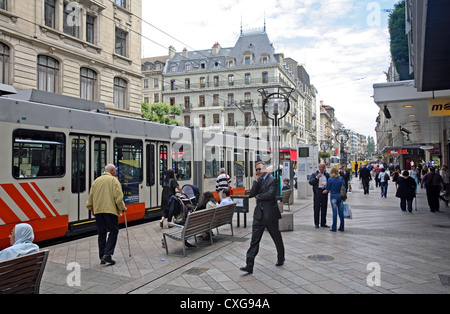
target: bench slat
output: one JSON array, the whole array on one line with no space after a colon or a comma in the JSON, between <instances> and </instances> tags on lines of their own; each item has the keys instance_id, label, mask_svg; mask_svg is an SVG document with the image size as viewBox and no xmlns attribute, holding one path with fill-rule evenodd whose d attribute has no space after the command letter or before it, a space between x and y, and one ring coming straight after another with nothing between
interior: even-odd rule
<instances>
[{"instance_id":1,"label":"bench slat","mask_svg":"<svg viewBox=\"0 0 450 314\"><path fill-rule=\"evenodd\" d=\"M39 293L40 284L44 270L48 257L49 251L45 250L32 254L6 261L0 263L0 294L14 294L18 293L25 294L35 294Z\"/></svg>"}]
</instances>

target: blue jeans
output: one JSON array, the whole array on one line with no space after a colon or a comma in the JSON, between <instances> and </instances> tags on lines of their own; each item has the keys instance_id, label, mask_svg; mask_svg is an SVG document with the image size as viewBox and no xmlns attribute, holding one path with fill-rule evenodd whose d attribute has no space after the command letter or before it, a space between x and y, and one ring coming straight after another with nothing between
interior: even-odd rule
<instances>
[{"instance_id":1,"label":"blue jeans","mask_svg":"<svg viewBox=\"0 0 450 314\"><path fill-rule=\"evenodd\" d=\"M333 223L331 229L332 231L336 231L337 225L337 217L339 214L340 224L339 230L344 232L344 205L340 195L337 195L331 194L330 198L331 208L332 206L333 219Z\"/></svg>"},{"instance_id":2,"label":"blue jeans","mask_svg":"<svg viewBox=\"0 0 450 314\"><path fill-rule=\"evenodd\" d=\"M380 184L381 192L381 196L383 196L387 197L388 183L386 182L381 182Z\"/></svg>"}]
</instances>

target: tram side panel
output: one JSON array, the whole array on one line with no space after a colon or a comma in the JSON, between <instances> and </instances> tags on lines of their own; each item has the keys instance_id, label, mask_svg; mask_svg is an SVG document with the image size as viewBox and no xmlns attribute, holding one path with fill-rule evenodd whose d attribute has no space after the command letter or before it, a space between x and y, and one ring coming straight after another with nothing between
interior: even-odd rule
<instances>
[{"instance_id":1,"label":"tram side panel","mask_svg":"<svg viewBox=\"0 0 450 314\"><path fill-rule=\"evenodd\" d=\"M9 246L9 235L15 225L24 222L33 226L35 237L35 241L39 241L64 236L68 227L68 204L66 195L68 184L65 174L66 163L65 158L66 153L65 148L66 137L64 133L44 131L45 127L37 128L19 128L19 124L0 122L0 146L4 148L0 164L0 249Z\"/></svg>"}]
</instances>

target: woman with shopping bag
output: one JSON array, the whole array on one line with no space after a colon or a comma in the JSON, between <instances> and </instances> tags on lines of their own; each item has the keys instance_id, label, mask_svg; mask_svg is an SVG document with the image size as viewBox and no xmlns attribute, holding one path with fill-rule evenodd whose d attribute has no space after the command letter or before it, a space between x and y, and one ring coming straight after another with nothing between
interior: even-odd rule
<instances>
[{"instance_id":1,"label":"woman with shopping bag","mask_svg":"<svg viewBox=\"0 0 450 314\"><path fill-rule=\"evenodd\" d=\"M324 194L330 193L330 202L332 207L333 217L333 223L330 231L335 232L337 231L337 216L339 215L340 222L339 231L344 231L344 207L343 200L341 196L341 188L344 184L344 180L339 174L338 169L333 167L330 172L330 177L328 180L323 193Z\"/></svg>"}]
</instances>

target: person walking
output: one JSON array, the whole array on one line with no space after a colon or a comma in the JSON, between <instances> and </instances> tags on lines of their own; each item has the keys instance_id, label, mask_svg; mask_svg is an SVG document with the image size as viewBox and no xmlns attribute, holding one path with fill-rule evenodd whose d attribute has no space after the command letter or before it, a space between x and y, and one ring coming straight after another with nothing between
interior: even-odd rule
<instances>
[{"instance_id":1,"label":"person walking","mask_svg":"<svg viewBox=\"0 0 450 314\"><path fill-rule=\"evenodd\" d=\"M282 236L279 230L279 221L281 217L276 198L277 188L277 180L268 172L267 165L260 161L256 165L255 179L249 195L250 198L256 197L256 205L254 212L251 243L246 255L246 266L239 269L249 274L253 273L255 259L259 251L259 244L266 228L275 244L277 252L277 259L276 266L282 266L285 261L285 251Z\"/></svg>"},{"instance_id":2,"label":"person walking","mask_svg":"<svg viewBox=\"0 0 450 314\"><path fill-rule=\"evenodd\" d=\"M446 205L448 208L449 198L450 180L448 172L448 167L447 165L443 165L440 172L441 177L442 177L445 188L446 193L443 193L440 197L446 204Z\"/></svg>"},{"instance_id":3,"label":"person walking","mask_svg":"<svg viewBox=\"0 0 450 314\"><path fill-rule=\"evenodd\" d=\"M107 264L114 265L116 262L112 259L117 241L119 230L118 216L121 216L121 212L126 212L126 207L123 198L122 186L115 176L116 172L116 167L112 163L105 166L105 171L103 175L99 177L93 182L86 205L87 208L95 215L98 232L98 239L99 255L102 265Z\"/></svg>"},{"instance_id":4,"label":"person walking","mask_svg":"<svg viewBox=\"0 0 450 314\"><path fill-rule=\"evenodd\" d=\"M383 168L382 168L378 176L378 178L380 185L381 193L381 197L383 197L387 198L388 184L388 183L390 179L389 175L387 174L385 169Z\"/></svg>"},{"instance_id":5,"label":"person walking","mask_svg":"<svg viewBox=\"0 0 450 314\"><path fill-rule=\"evenodd\" d=\"M327 209L328 198L328 194L323 194L325 187L330 176L328 172L325 171L326 165L323 163L321 163L318 170L312 174L310 178L309 183L313 188L314 198L314 220L315 228L319 228L319 222L321 227L330 228L326 223Z\"/></svg>"},{"instance_id":6,"label":"person walking","mask_svg":"<svg viewBox=\"0 0 450 314\"><path fill-rule=\"evenodd\" d=\"M347 165L343 165L341 168L341 171L339 173L340 175L343 179L346 190L348 193L349 182L350 184L350 178L351 172L347 171Z\"/></svg>"},{"instance_id":7,"label":"person walking","mask_svg":"<svg viewBox=\"0 0 450 314\"><path fill-rule=\"evenodd\" d=\"M169 201L172 196L176 194L176 188L182 195L183 192L178 183L175 176L174 170L170 169L166 170L162 185L163 187L161 198L161 207L162 215L161 219L159 223L161 228L163 228L165 218L169 218L169 223L172 218L173 217L169 217Z\"/></svg>"},{"instance_id":8,"label":"person walking","mask_svg":"<svg viewBox=\"0 0 450 314\"><path fill-rule=\"evenodd\" d=\"M231 182L230 178L226 173L226 172L225 168L221 168L220 171L220 173L216 180L216 191L222 201L223 197L222 191L225 189L226 189L230 190L230 186Z\"/></svg>"},{"instance_id":9,"label":"person walking","mask_svg":"<svg viewBox=\"0 0 450 314\"><path fill-rule=\"evenodd\" d=\"M365 165L364 164L360 170L360 175L359 177L362 182L363 187L364 191L364 195L369 194L369 184L372 179L371 172L367 166Z\"/></svg>"},{"instance_id":10,"label":"person walking","mask_svg":"<svg viewBox=\"0 0 450 314\"><path fill-rule=\"evenodd\" d=\"M412 214L412 204L414 199L416 195L416 191L417 185L415 179L410 176L408 170L404 170L401 176L400 175L397 179L398 188L395 196L401 199L400 206L402 211L408 210Z\"/></svg>"},{"instance_id":11,"label":"person walking","mask_svg":"<svg viewBox=\"0 0 450 314\"><path fill-rule=\"evenodd\" d=\"M423 180L422 178L421 189L426 184L426 190L428 203L430 208L430 211L433 212L439 211L440 203L439 205L440 187L445 191L445 188L442 177L437 173L435 171L435 167L431 166L428 173L424 175Z\"/></svg>"},{"instance_id":12,"label":"person walking","mask_svg":"<svg viewBox=\"0 0 450 314\"><path fill-rule=\"evenodd\" d=\"M342 185L344 185L344 179L339 174L338 170L333 167L330 171L330 177L328 180L324 190L322 193L325 195L330 193L330 202L332 207L333 217L333 223L330 231L336 232L337 226L337 217L339 214L340 225L338 230L343 232L345 223L344 222L344 205L340 193Z\"/></svg>"}]
</instances>

